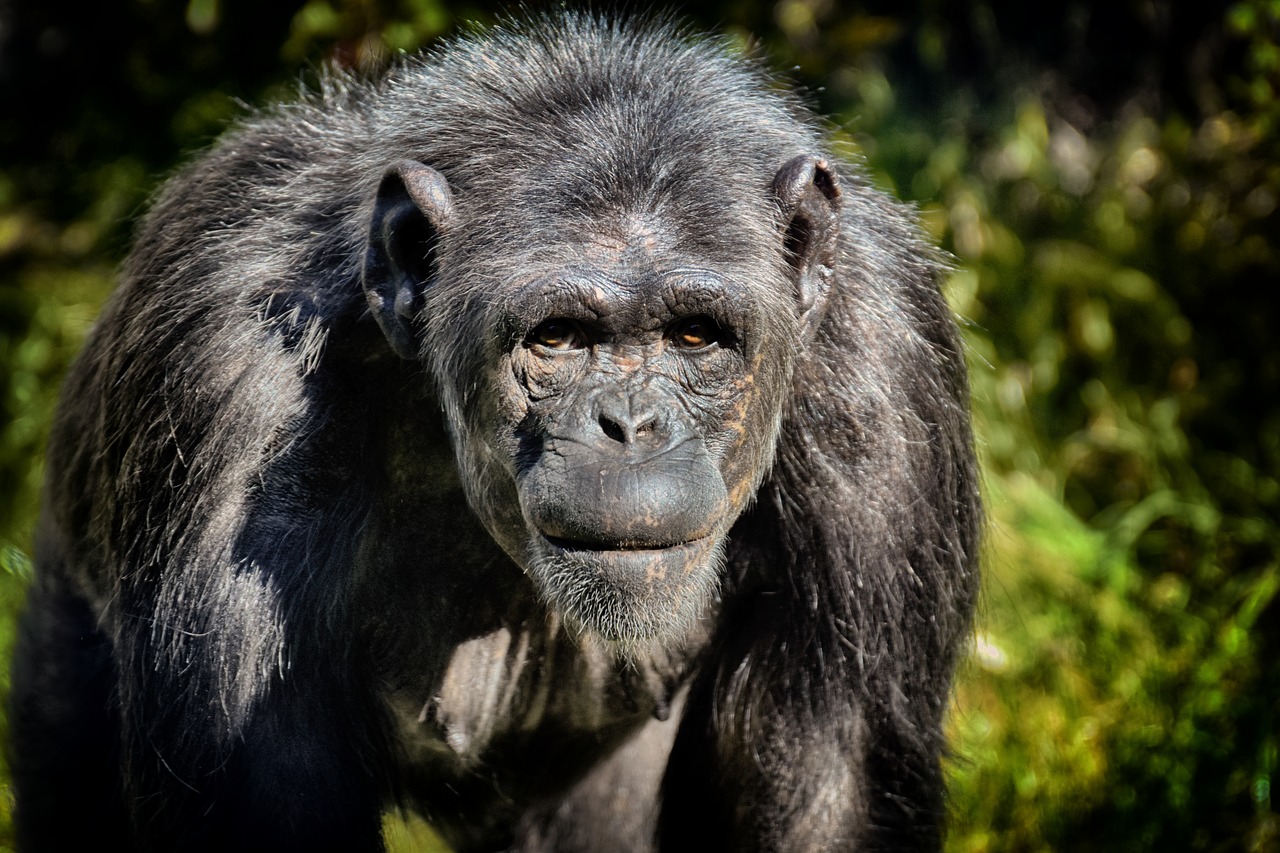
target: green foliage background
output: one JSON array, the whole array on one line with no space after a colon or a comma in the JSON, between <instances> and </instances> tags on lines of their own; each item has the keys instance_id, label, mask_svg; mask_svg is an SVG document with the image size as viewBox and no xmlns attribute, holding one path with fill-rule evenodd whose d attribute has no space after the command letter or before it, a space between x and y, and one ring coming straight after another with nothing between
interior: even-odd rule
<instances>
[{"instance_id":1,"label":"green foliage background","mask_svg":"<svg viewBox=\"0 0 1280 853\"><path fill-rule=\"evenodd\" d=\"M1280 745L1280 359L1274 328L1280 323L1280 0L1186 3L1173 0L912 2L748 1L684 8L697 26L761 45L775 67L809 89L847 155L864 158L880 183L919 205L924 223L957 258L948 294L966 326L991 521L982 618L953 708L951 850L1280 850L1280 822L1272 792ZM285 97L322 61L368 70L473 21L493 20L494 6L437 0L318 0L254 3L238 0L112 0L96 4L13 0L0 8L0 652L7 652L25 581L41 471L41 451L59 382L107 293L139 208L166 172L252 104ZM390 817L393 849L432 847L426 828ZM11 844L8 797L0 796L0 847Z\"/></svg>"}]
</instances>

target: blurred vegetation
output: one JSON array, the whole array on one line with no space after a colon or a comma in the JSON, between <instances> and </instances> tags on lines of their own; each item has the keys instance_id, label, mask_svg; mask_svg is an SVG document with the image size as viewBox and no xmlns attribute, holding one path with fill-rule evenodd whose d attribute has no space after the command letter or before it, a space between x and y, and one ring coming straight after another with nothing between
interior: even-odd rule
<instances>
[{"instance_id":1,"label":"blurred vegetation","mask_svg":"<svg viewBox=\"0 0 1280 853\"><path fill-rule=\"evenodd\" d=\"M749 0L685 8L699 26L762 45L773 64L807 87L849 155L864 158L880 183L919 205L925 223L958 260L949 291L971 346L976 413L991 519L981 628L960 680L954 714L952 850L1280 850L1280 819L1272 789L1280 756L1280 357L1274 327L1280 324L1280 0L1195 3L1154 0L1012 2ZM492 20L492 5L430 0L309 0L305 2L14 0L0 7L0 635L3 655L27 575L44 440L59 380L101 305L141 204L182 155L208 143L244 105L282 97L325 60L368 72L470 20ZM431 846L421 822L388 819L394 850ZM7 797L0 797L0 847L10 843Z\"/></svg>"}]
</instances>

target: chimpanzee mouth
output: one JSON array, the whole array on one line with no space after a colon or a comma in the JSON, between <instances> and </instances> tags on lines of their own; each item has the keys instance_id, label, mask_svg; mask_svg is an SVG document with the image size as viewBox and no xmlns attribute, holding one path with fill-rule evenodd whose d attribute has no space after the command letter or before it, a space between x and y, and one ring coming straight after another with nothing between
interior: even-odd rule
<instances>
[{"instance_id":1,"label":"chimpanzee mouth","mask_svg":"<svg viewBox=\"0 0 1280 853\"><path fill-rule=\"evenodd\" d=\"M661 542L634 540L626 540L615 542L593 542L567 539L560 537L541 534L544 541L551 546L553 553L590 555L631 554L641 555L684 551L699 551L707 544L708 536L686 541Z\"/></svg>"},{"instance_id":2,"label":"chimpanzee mouth","mask_svg":"<svg viewBox=\"0 0 1280 853\"><path fill-rule=\"evenodd\" d=\"M614 578L616 582L627 583L628 576L641 575L650 578L670 578L672 583L677 578L696 571L715 550L715 536L704 536L688 541L663 544L652 541L593 542L574 540L540 534L542 556L551 560L591 568L595 571Z\"/></svg>"}]
</instances>

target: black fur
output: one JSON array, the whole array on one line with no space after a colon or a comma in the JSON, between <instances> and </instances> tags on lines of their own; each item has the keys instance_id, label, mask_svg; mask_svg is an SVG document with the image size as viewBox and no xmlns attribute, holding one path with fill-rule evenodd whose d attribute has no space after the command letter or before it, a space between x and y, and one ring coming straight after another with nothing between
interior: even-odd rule
<instances>
[{"instance_id":1,"label":"black fur","mask_svg":"<svg viewBox=\"0 0 1280 853\"><path fill-rule=\"evenodd\" d=\"M816 120L758 68L720 45L664 26L566 16L460 40L373 83L331 78L319 94L244 121L165 186L142 225L118 289L68 380L48 454L49 472L33 586L14 667L11 718L18 840L25 851L116 845L138 850L380 850L380 811L398 805L419 810L460 850L937 849L943 813L941 716L973 606L980 516L962 351L937 283L942 266L906 211L826 150ZM600 498L581 497L600 463Z\"/></svg>"}]
</instances>

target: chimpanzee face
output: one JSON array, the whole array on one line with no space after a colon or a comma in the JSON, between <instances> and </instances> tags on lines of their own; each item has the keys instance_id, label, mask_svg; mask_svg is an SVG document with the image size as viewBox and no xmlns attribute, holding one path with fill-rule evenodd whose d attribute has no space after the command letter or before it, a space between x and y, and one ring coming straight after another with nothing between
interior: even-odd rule
<instances>
[{"instance_id":1,"label":"chimpanzee face","mask_svg":"<svg viewBox=\"0 0 1280 853\"><path fill-rule=\"evenodd\" d=\"M768 350L787 349L786 327L794 327L794 313L770 321L748 286L707 269L685 266L664 270L648 256L602 268L588 266L528 282L506 298L499 323L503 343L491 373L499 418L485 440L499 476L514 482L520 514L490 525L496 537L538 583L554 607L613 640L671 634L692 621L717 581L722 541L768 467L777 430L781 380L791 356L763 358Z\"/></svg>"},{"instance_id":2,"label":"chimpanzee face","mask_svg":"<svg viewBox=\"0 0 1280 853\"><path fill-rule=\"evenodd\" d=\"M384 205L383 234L393 234L382 268L415 270L413 288L428 280L425 297L388 293L382 304L424 304L427 340L449 338L425 349L441 393L471 504L496 540L532 578L549 604L578 625L619 643L678 635L694 622L717 585L725 537L770 468L793 362L815 318L812 277L821 242L835 240L831 225L810 222L814 206L834 218L836 190L815 187L815 174L830 178L810 157L783 167L773 186L759 187L762 205L776 210L789 200L793 215L772 224L768 241L734 263L692 252L677 227L649 215L643 228L612 227L530 252L526 245L467 247L468 270L448 270L450 226L459 209L441 175L414 163L384 181ZM423 247L430 246L432 268L421 270ZM433 350L451 353L450 359L431 361ZM511 234L530 230L508 222Z\"/></svg>"}]
</instances>

